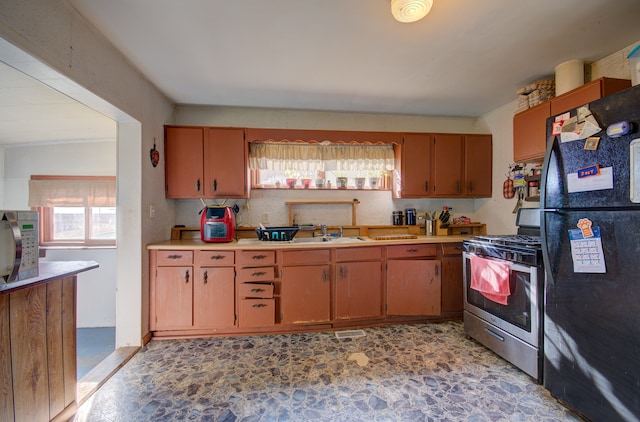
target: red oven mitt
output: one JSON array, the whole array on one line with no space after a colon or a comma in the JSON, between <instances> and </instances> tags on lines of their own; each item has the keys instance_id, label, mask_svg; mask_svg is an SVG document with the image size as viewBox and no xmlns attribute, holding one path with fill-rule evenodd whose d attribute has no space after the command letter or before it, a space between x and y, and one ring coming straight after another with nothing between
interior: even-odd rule
<instances>
[{"instance_id":1,"label":"red oven mitt","mask_svg":"<svg viewBox=\"0 0 640 422\"><path fill-rule=\"evenodd\" d=\"M503 184L503 195L505 199L510 199L514 197L515 196L514 183L512 179L508 178Z\"/></svg>"}]
</instances>

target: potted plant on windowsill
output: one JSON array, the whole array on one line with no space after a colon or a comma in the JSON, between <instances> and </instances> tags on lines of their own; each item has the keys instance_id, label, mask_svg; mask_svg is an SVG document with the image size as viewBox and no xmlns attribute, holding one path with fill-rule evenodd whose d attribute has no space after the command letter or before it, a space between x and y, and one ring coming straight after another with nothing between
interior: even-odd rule
<instances>
[{"instance_id":1,"label":"potted plant on windowsill","mask_svg":"<svg viewBox=\"0 0 640 422\"><path fill-rule=\"evenodd\" d=\"M368 173L369 185L370 189L371 189L375 190L379 188L380 184L381 176L383 172L380 170L370 170Z\"/></svg>"},{"instance_id":2,"label":"potted plant on windowsill","mask_svg":"<svg viewBox=\"0 0 640 422\"><path fill-rule=\"evenodd\" d=\"M298 172L295 170L285 170L286 181L286 185L291 189L295 188L298 178Z\"/></svg>"},{"instance_id":3,"label":"potted plant on windowsill","mask_svg":"<svg viewBox=\"0 0 640 422\"><path fill-rule=\"evenodd\" d=\"M342 173L336 173L336 187L339 189L346 189L347 187L348 181L348 177L347 177Z\"/></svg>"},{"instance_id":4,"label":"potted plant on windowsill","mask_svg":"<svg viewBox=\"0 0 640 422\"><path fill-rule=\"evenodd\" d=\"M356 188L359 189L364 189L365 184L366 180L366 177L365 177L360 174L359 173L355 179Z\"/></svg>"}]
</instances>

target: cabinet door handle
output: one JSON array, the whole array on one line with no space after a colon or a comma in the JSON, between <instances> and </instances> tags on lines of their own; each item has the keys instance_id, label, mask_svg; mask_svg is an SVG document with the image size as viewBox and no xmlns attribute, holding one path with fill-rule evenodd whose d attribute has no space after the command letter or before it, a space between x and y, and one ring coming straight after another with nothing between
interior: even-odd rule
<instances>
[{"instance_id":1,"label":"cabinet door handle","mask_svg":"<svg viewBox=\"0 0 640 422\"><path fill-rule=\"evenodd\" d=\"M181 259L182 257L182 255L172 254L174 255L170 255L166 257L169 259L174 260Z\"/></svg>"},{"instance_id":2,"label":"cabinet door handle","mask_svg":"<svg viewBox=\"0 0 640 422\"><path fill-rule=\"evenodd\" d=\"M203 274L203 278L204 284L207 284L208 280L208 271L205 270Z\"/></svg>"},{"instance_id":3,"label":"cabinet door handle","mask_svg":"<svg viewBox=\"0 0 640 422\"><path fill-rule=\"evenodd\" d=\"M429 192L429 182L427 181L425 181L425 191L428 192Z\"/></svg>"},{"instance_id":4,"label":"cabinet door handle","mask_svg":"<svg viewBox=\"0 0 640 422\"><path fill-rule=\"evenodd\" d=\"M325 270L323 270L323 281L326 282L327 280L327 271Z\"/></svg>"},{"instance_id":5,"label":"cabinet door handle","mask_svg":"<svg viewBox=\"0 0 640 422\"><path fill-rule=\"evenodd\" d=\"M214 192L217 191L217 179L214 179L213 184L213 190Z\"/></svg>"},{"instance_id":6,"label":"cabinet door handle","mask_svg":"<svg viewBox=\"0 0 640 422\"><path fill-rule=\"evenodd\" d=\"M262 276L266 274L266 272L262 271L259 271L252 273L251 276L256 277Z\"/></svg>"},{"instance_id":7,"label":"cabinet door handle","mask_svg":"<svg viewBox=\"0 0 640 422\"><path fill-rule=\"evenodd\" d=\"M196 191L198 191L199 193L200 189L200 179L198 178L195 184Z\"/></svg>"},{"instance_id":8,"label":"cabinet door handle","mask_svg":"<svg viewBox=\"0 0 640 422\"><path fill-rule=\"evenodd\" d=\"M255 293L260 293L265 291L265 289L255 288L250 290L252 291L250 292Z\"/></svg>"},{"instance_id":9,"label":"cabinet door handle","mask_svg":"<svg viewBox=\"0 0 640 422\"><path fill-rule=\"evenodd\" d=\"M251 258L254 260L261 260L267 258L267 256L265 255L255 255Z\"/></svg>"},{"instance_id":10,"label":"cabinet door handle","mask_svg":"<svg viewBox=\"0 0 640 422\"><path fill-rule=\"evenodd\" d=\"M456 181L456 192L459 193L460 193L460 181Z\"/></svg>"},{"instance_id":11,"label":"cabinet door handle","mask_svg":"<svg viewBox=\"0 0 640 422\"><path fill-rule=\"evenodd\" d=\"M262 308L268 306L265 304L255 304L251 307L256 308Z\"/></svg>"},{"instance_id":12,"label":"cabinet door handle","mask_svg":"<svg viewBox=\"0 0 640 422\"><path fill-rule=\"evenodd\" d=\"M435 275L438 276L439 274L439 266L436 265L435 268Z\"/></svg>"},{"instance_id":13,"label":"cabinet door handle","mask_svg":"<svg viewBox=\"0 0 640 422\"><path fill-rule=\"evenodd\" d=\"M469 183L469 191L472 192L473 192L473 183L471 180Z\"/></svg>"},{"instance_id":14,"label":"cabinet door handle","mask_svg":"<svg viewBox=\"0 0 640 422\"><path fill-rule=\"evenodd\" d=\"M343 267L340 267L340 269L339 273L340 279L343 279Z\"/></svg>"},{"instance_id":15,"label":"cabinet door handle","mask_svg":"<svg viewBox=\"0 0 640 422\"><path fill-rule=\"evenodd\" d=\"M189 270L186 270L185 273L185 283L188 283L189 281L190 275Z\"/></svg>"}]
</instances>

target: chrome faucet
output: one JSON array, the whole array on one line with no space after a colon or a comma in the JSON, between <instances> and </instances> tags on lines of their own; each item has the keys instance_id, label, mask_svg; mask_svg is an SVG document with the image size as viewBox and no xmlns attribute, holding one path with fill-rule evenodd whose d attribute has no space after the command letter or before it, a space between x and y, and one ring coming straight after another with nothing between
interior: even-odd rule
<instances>
[{"instance_id":1,"label":"chrome faucet","mask_svg":"<svg viewBox=\"0 0 640 422\"><path fill-rule=\"evenodd\" d=\"M327 236L327 226L323 224L322 226L321 224L321 228L322 236L325 237Z\"/></svg>"},{"instance_id":2,"label":"chrome faucet","mask_svg":"<svg viewBox=\"0 0 640 422\"><path fill-rule=\"evenodd\" d=\"M341 226L339 226L339 237L343 237L343 227Z\"/></svg>"}]
</instances>

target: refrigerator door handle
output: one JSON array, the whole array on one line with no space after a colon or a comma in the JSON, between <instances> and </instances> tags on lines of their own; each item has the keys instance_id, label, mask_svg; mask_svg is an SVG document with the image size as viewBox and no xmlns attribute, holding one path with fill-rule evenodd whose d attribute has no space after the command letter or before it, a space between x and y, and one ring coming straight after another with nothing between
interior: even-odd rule
<instances>
[{"instance_id":1,"label":"refrigerator door handle","mask_svg":"<svg viewBox=\"0 0 640 422\"><path fill-rule=\"evenodd\" d=\"M549 284L555 284L551 269L551 264L550 257L547 240L546 218L546 214L556 213L560 213L560 209L542 209L541 212L540 230L541 232L541 243L542 255L546 277L546 282Z\"/></svg>"},{"instance_id":2,"label":"refrigerator door handle","mask_svg":"<svg viewBox=\"0 0 640 422\"><path fill-rule=\"evenodd\" d=\"M547 142L546 147L546 151L545 156L543 162L543 170L541 175L540 198L540 205L542 209L546 208L547 204L546 197L546 190L549 165L552 155L554 155L554 147L556 140L556 136L549 136Z\"/></svg>"}]
</instances>

